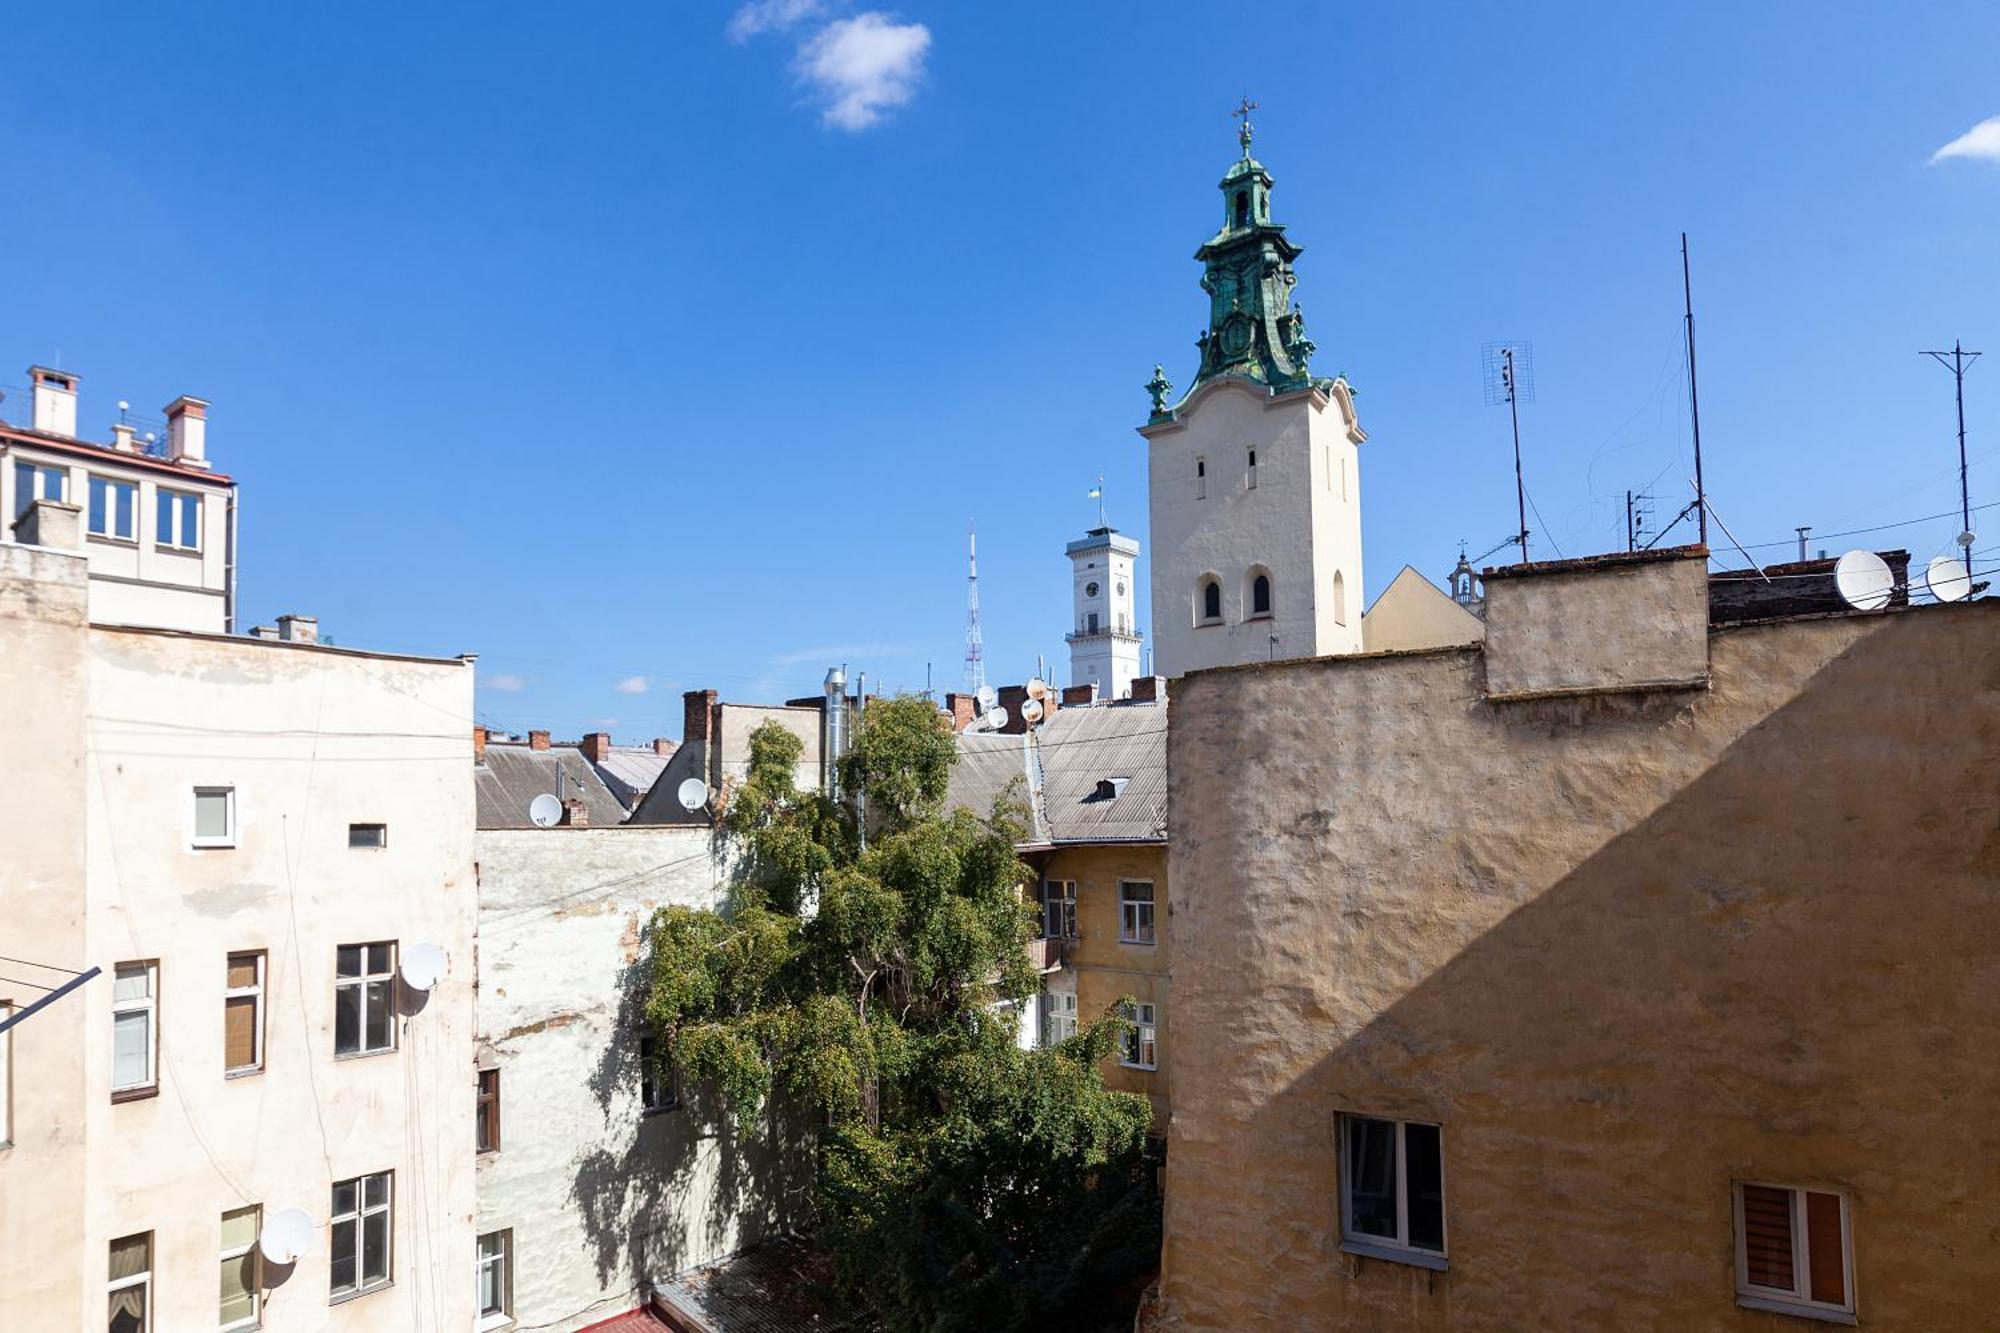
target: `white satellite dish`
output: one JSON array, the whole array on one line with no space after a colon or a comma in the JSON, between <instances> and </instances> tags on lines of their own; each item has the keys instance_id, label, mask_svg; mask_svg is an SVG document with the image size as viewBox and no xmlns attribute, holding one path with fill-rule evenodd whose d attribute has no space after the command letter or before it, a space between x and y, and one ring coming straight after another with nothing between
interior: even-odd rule
<instances>
[{"instance_id":1,"label":"white satellite dish","mask_svg":"<svg viewBox=\"0 0 2000 1333\"><path fill-rule=\"evenodd\" d=\"M428 943L413 943L403 947L401 953L400 973L405 984L418 992L428 992L434 988L445 974L447 962L446 955L441 947Z\"/></svg>"},{"instance_id":2,"label":"white satellite dish","mask_svg":"<svg viewBox=\"0 0 2000 1333\"><path fill-rule=\"evenodd\" d=\"M984 726L991 730L1001 730L1008 724L1008 711L1004 708L995 706L986 710L981 719Z\"/></svg>"},{"instance_id":3,"label":"white satellite dish","mask_svg":"<svg viewBox=\"0 0 2000 1333\"><path fill-rule=\"evenodd\" d=\"M1968 596L1971 589L1971 581L1963 563L1951 557L1938 556L1929 563L1926 573L1926 584L1930 592L1941 602L1955 602Z\"/></svg>"},{"instance_id":4,"label":"white satellite dish","mask_svg":"<svg viewBox=\"0 0 2000 1333\"><path fill-rule=\"evenodd\" d=\"M1838 592L1846 603L1857 610L1875 610L1884 608L1890 603L1895 586L1894 577L1887 564L1875 553L1864 550L1853 550L1840 557L1835 567L1835 581Z\"/></svg>"},{"instance_id":5,"label":"white satellite dish","mask_svg":"<svg viewBox=\"0 0 2000 1333\"><path fill-rule=\"evenodd\" d=\"M997 702L997 691L991 686L982 684L975 692L975 697L982 712L990 711Z\"/></svg>"},{"instance_id":6,"label":"white satellite dish","mask_svg":"<svg viewBox=\"0 0 2000 1333\"><path fill-rule=\"evenodd\" d=\"M1046 698L1051 692L1047 683L1037 676L1029 680L1025 687L1026 693L1031 700L1039 701Z\"/></svg>"},{"instance_id":7,"label":"white satellite dish","mask_svg":"<svg viewBox=\"0 0 2000 1333\"><path fill-rule=\"evenodd\" d=\"M1021 705L1020 713L1024 721L1030 724L1038 723L1044 715L1044 706L1037 698L1030 698Z\"/></svg>"},{"instance_id":8,"label":"white satellite dish","mask_svg":"<svg viewBox=\"0 0 2000 1333\"><path fill-rule=\"evenodd\" d=\"M554 795L545 793L537 796L530 803L528 814L532 823L539 827L546 828L555 826L561 821L564 811L563 805L560 799Z\"/></svg>"},{"instance_id":9,"label":"white satellite dish","mask_svg":"<svg viewBox=\"0 0 2000 1333\"><path fill-rule=\"evenodd\" d=\"M701 778L690 777L679 784L677 791L677 799L684 809L691 812L703 809L708 802L708 788Z\"/></svg>"},{"instance_id":10,"label":"white satellite dish","mask_svg":"<svg viewBox=\"0 0 2000 1333\"><path fill-rule=\"evenodd\" d=\"M300 1208L284 1208L275 1212L266 1221L259 1236L259 1248L267 1261L278 1265L291 1265L309 1251L315 1229L311 1216Z\"/></svg>"}]
</instances>

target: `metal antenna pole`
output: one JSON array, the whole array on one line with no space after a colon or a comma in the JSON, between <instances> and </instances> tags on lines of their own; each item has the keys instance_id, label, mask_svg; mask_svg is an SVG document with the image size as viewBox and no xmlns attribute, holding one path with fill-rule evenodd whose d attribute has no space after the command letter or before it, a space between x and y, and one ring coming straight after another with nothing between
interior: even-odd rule
<instances>
[{"instance_id":1,"label":"metal antenna pole","mask_svg":"<svg viewBox=\"0 0 2000 1333\"><path fill-rule=\"evenodd\" d=\"M976 695L985 685L982 635L976 559L976 533L970 520L968 526L968 603L965 660L965 678L968 691Z\"/></svg>"},{"instance_id":2,"label":"metal antenna pole","mask_svg":"<svg viewBox=\"0 0 2000 1333\"><path fill-rule=\"evenodd\" d=\"M1521 455L1518 415L1518 396L1515 391L1514 350L1511 346L1500 350L1505 363L1504 377L1512 427L1517 488L1517 508L1518 512L1520 560L1523 564L1528 561L1528 531L1525 518L1526 507Z\"/></svg>"},{"instance_id":3,"label":"metal antenna pole","mask_svg":"<svg viewBox=\"0 0 2000 1333\"><path fill-rule=\"evenodd\" d=\"M1956 338L1948 363L1944 352L1930 351L1924 352L1951 371L1955 378L1958 433L1959 465L1961 488L1962 524L1958 540L1963 550L1968 581L1973 575L1973 535L1970 517L1968 468L1963 400L1963 378L1966 367L1981 355L1979 351L1966 352Z\"/></svg>"},{"instance_id":4,"label":"metal antenna pole","mask_svg":"<svg viewBox=\"0 0 2000 1333\"><path fill-rule=\"evenodd\" d=\"M1691 296L1691 276L1687 235L1684 231L1681 235L1681 248L1683 263L1685 328L1694 458L1694 479L1701 545L1708 546L1708 508L1706 504L1699 416L1694 324Z\"/></svg>"},{"instance_id":5,"label":"metal antenna pole","mask_svg":"<svg viewBox=\"0 0 2000 1333\"><path fill-rule=\"evenodd\" d=\"M1627 523L1628 553L1636 550L1636 536L1633 524L1633 493L1629 489L1626 493L1626 519Z\"/></svg>"}]
</instances>

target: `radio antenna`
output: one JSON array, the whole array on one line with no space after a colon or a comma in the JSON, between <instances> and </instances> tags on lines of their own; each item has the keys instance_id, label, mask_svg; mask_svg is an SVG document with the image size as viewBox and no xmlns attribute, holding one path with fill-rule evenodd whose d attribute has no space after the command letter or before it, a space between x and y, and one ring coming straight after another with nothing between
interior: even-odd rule
<instances>
[{"instance_id":1,"label":"radio antenna","mask_svg":"<svg viewBox=\"0 0 2000 1333\"><path fill-rule=\"evenodd\" d=\"M1966 352L1956 339L1950 353L1938 351L1923 352L1953 373L1956 386L1959 462L1961 489L1962 525L1957 540L1962 549L1967 579L1972 577L1974 535L1970 519L1969 486L1963 394L1964 372L1982 353L1976 351Z\"/></svg>"},{"instance_id":2,"label":"radio antenna","mask_svg":"<svg viewBox=\"0 0 2000 1333\"><path fill-rule=\"evenodd\" d=\"M1708 526L1709 512L1705 495L1697 384L1694 321L1691 296L1691 274L1687 236L1684 231L1681 235L1681 254L1683 262L1685 333L1694 459L1695 506L1699 517L1700 542L1705 549L1708 544Z\"/></svg>"},{"instance_id":3,"label":"radio antenna","mask_svg":"<svg viewBox=\"0 0 2000 1333\"><path fill-rule=\"evenodd\" d=\"M1518 542L1521 563L1529 559L1529 530L1526 523L1527 506L1522 466L1518 406L1523 401L1534 402L1532 345L1523 341L1488 343L1482 348L1487 404L1496 406L1503 403L1510 408L1517 490Z\"/></svg>"}]
</instances>

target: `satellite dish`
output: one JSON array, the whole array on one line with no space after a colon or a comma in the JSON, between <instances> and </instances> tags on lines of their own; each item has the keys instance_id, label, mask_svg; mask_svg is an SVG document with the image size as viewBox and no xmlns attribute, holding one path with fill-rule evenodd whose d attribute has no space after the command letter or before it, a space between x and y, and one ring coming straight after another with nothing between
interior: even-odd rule
<instances>
[{"instance_id":1,"label":"satellite dish","mask_svg":"<svg viewBox=\"0 0 2000 1333\"><path fill-rule=\"evenodd\" d=\"M690 777L678 785L677 792L677 799L684 809L691 812L700 810L705 807L708 799L708 788L701 778Z\"/></svg>"},{"instance_id":2,"label":"satellite dish","mask_svg":"<svg viewBox=\"0 0 2000 1333\"><path fill-rule=\"evenodd\" d=\"M982 724L991 730L1001 730L1008 724L1008 711L1004 708L995 706L987 710L982 717Z\"/></svg>"},{"instance_id":3,"label":"satellite dish","mask_svg":"<svg viewBox=\"0 0 2000 1333\"><path fill-rule=\"evenodd\" d=\"M283 1208L271 1215L265 1223L259 1236L259 1249L269 1262L279 1265L291 1265L309 1251L315 1228L311 1216L300 1208Z\"/></svg>"},{"instance_id":4,"label":"satellite dish","mask_svg":"<svg viewBox=\"0 0 2000 1333\"><path fill-rule=\"evenodd\" d=\"M411 989L421 992L428 992L436 986L446 971L446 955L441 947L427 943L413 943L402 947L400 971L403 980Z\"/></svg>"},{"instance_id":5,"label":"satellite dish","mask_svg":"<svg viewBox=\"0 0 2000 1333\"><path fill-rule=\"evenodd\" d=\"M1048 685L1040 677L1029 679L1025 687L1026 693L1031 700L1039 701L1046 698L1050 692Z\"/></svg>"},{"instance_id":6,"label":"satellite dish","mask_svg":"<svg viewBox=\"0 0 2000 1333\"><path fill-rule=\"evenodd\" d=\"M1023 703L1020 710L1021 715L1024 721L1030 724L1038 723L1044 715L1044 706L1038 699L1030 698Z\"/></svg>"},{"instance_id":7,"label":"satellite dish","mask_svg":"<svg viewBox=\"0 0 2000 1333\"><path fill-rule=\"evenodd\" d=\"M997 692L991 685L981 685L975 692L975 697L978 702L982 712L990 711L995 705L997 701Z\"/></svg>"},{"instance_id":8,"label":"satellite dish","mask_svg":"<svg viewBox=\"0 0 2000 1333\"><path fill-rule=\"evenodd\" d=\"M555 826L561 821L564 811L563 805L559 798L552 794L545 793L534 798L529 807L528 814L532 823L538 827L546 828Z\"/></svg>"},{"instance_id":9,"label":"satellite dish","mask_svg":"<svg viewBox=\"0 0 2000 1333\"><path fill-rule=\"evenodd\" d=\"M1864 550L1853 550L1840 557L1835 567L1835 581L1838 592L1848 605L1859 610L1875 610L1884 608L1890 603L1895 586L1894 578L1887 564L1875 553Z\"/></svg>"},{"instance_id":10,"label":"satellite dish","mask_svg":"<svg viewBox=\"0 0 2000 1333\"><path fill-rule=\"evenodd\" d=\"M1938 556L1931 561L1926 572L1926 584L1930 592L1941 602L1955 602L1968 596L1971 590L1971 581L1963 563L1950 557Z\"/></svg>"}]
</instances>

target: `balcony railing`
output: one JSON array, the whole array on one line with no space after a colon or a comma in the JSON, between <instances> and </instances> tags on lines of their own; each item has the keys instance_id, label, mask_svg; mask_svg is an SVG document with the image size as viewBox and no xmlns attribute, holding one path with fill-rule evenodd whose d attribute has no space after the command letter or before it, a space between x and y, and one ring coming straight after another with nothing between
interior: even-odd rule
<instances>
[{"instance_id":1,"label":"balcony railing","mask_svg":"<svg viewBox=\"0 0 2000 1333\"><path fill-rule=\"evenodd\" d=\"M1069 631L1065 635L1066 642L1105 637L1117 637L1137 640L1143 638L1143 633L1135 628L1120 625L1115 627L1105 626L1094 630L1088 628Z\"/></svg>"},{"instance_id":2,"label":"balcony railing","mask_svg":"<svg viewBox=\"0 0 2000 1333\"><path fill-rule=\"evenodd\" d=\"M1028 941L1029 960L1038 972L1045 973L1057 971L1067 965L1070 947L1075 941L1053 937L1043 937Z\"/></svg>"}]
</instances>

